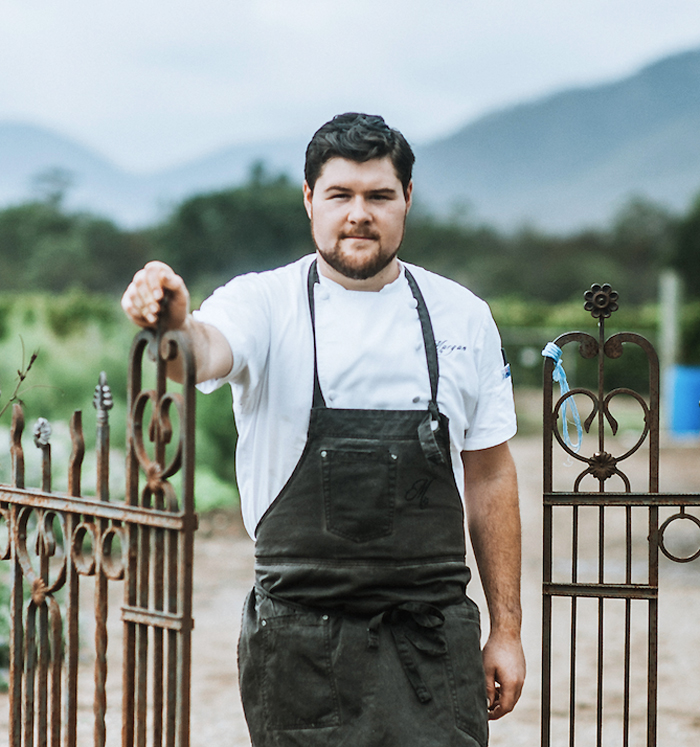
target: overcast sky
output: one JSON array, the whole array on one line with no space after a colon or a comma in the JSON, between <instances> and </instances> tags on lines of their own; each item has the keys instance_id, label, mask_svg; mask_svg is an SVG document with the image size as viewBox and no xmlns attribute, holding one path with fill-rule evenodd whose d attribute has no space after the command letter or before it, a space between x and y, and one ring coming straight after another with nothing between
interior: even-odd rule
<instances>
[{"instance_id":1,"label":"overcast sky","mask_svg":"<svg viewBox=\"0 0 700 747\"><path fill-rule=\"evenodd\" d=\"M148 171L182 162L229 144L290 137L308 137L336 112L355 110L381 114L416 144L446 134L487 111L574 85L593 84L623 76L660 57L700 45L700 0L345 0L157 0L0 0L0 120L24 121L52 127L87 144L130 171Z\"/></svg>"}]
</instances>

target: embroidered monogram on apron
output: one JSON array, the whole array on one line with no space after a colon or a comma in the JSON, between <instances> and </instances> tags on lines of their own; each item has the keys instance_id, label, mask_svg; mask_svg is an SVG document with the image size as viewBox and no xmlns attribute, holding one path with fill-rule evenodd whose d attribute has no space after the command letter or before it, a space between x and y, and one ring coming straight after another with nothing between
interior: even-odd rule
<instances>
[{"instance_id":1,"label":"embroidered monogram on apron","mask_svg":"<svg viewBox=\"0 0 700 747\"><path fill-rule=\"evenodd\" d=\"M479 612L464 593L471 574L465 563L464 512L451 465L448 420L436 407L439 375L436 345L426 304L413 276L405 270L421 324L431 389L428 411L328 409L321 390L316 357L314 287L319 275L314 261L308 276L309 305L314 335L314 388L307 443L293 474L259 522L256 532L256 585L246 601L239 650L240 683L244 707L254 747L339 747L485 747L487 740L485 685L479 645Z\"/></svg>"}]
</instances>

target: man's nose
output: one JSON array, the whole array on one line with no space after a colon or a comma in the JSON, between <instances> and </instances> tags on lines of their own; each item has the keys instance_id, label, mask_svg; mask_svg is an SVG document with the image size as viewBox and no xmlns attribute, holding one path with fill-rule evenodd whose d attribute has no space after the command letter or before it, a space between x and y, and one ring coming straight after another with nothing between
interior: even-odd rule
<instances>
[{"instance_id":1,"label":"man's nose","mask_svg":"<svg viewBox=\"0 0 700 747\"><path fill-rule=\"evenodd\" d=\"M363 197L358 195L350 202L348 218L353 223L363 223L371 220L371 215L366 201Z\"/></svg>"}]
</instances>

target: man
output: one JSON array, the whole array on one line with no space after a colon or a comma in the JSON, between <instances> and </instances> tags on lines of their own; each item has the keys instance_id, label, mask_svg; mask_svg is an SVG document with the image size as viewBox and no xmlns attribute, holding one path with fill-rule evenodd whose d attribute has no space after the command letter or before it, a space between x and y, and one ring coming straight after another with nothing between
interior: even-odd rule
<instances>
[{"instance_id":1,"label":"man","mask_svg":"<svg viewBox=\"0 0 700 747\"><path fill-rule=\"evenodd\" d=\"M486 745L488 720L508 714L518 700L526 671L520 639L520 528L515 468L506 442L516 432L511 382L501 356L499 336L486 304L458 284L397 260L412 195L413 153L402 135L376 116L344 114L325 124L313 137L306 154L304 198L317 253L275 271L238 277L217 291L192 315L184 282L168 266L154 261L136 274L121 303L129 317L142 327L156 324L165 290L170 292L167 326L188 331L194 344L198 383L207 392L227 381L231 385L238 428L237 471L244 522L256 542L256 585L246 601L239 647L240 686L254 746L427 747ZM471 573L465 564L463 500L490 616L490 635L481 653L478 610L464 592ZM168 375L180 377L176 361Z\"/></svg>"}]
</instances>

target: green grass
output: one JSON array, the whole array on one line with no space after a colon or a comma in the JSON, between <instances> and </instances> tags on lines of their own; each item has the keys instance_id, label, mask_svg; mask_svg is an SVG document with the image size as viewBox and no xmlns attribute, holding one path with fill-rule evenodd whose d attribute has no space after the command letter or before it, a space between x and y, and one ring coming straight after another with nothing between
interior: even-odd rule
<instances>
[{"instance_id":1,"label":"green grass","mask_svg":"<svg viewBox=\"0 0 700 747\"><path fill-rule=\"evenodd\" d=\"M39 417L46 417L53 426L52 445L53 489L61 492L67 488L67 470L71 447L68 423L74 410L82 410L87 453L83 470L83 485L85 494L93 493L95 484L94 455L96 416L91 400L101 372L105 371L115 401L110 414L112 497L119 501L124 493L124 449L126 441L126 395L129 350L137 330L122 314L118 301L110 297L72 292L64 295L6 294L0 296L0 410L7 403L15 389L19 370L23 370L34 351L37 357L17 395L23 404L25 419L24 445L28 485L40 485L40 456L32 441L32 427ZM223 389L211 395L197 395L196 455L196 501L198 511L237 505L238 495L234 482L234 453L235 435L229 390ZM9 436L2 436L0 442L0 482L10 482ZM7 432L11 422L10 407L0 419L0 430Z\"/></svg>"}]
</instances>

